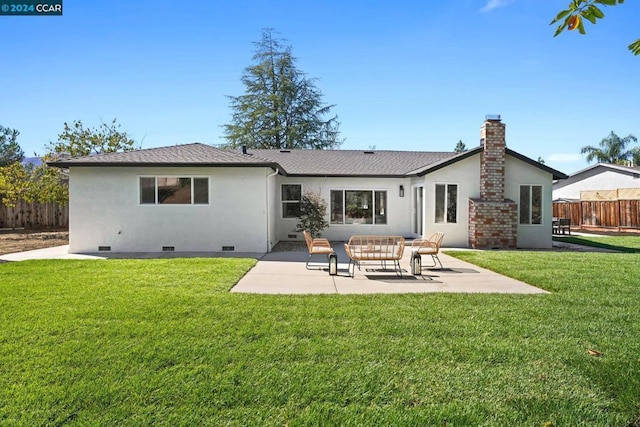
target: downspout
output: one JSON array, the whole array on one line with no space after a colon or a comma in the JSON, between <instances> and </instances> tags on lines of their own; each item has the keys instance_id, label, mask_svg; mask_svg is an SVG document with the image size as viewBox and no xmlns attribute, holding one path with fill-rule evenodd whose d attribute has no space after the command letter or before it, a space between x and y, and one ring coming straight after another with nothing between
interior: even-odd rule
<instances>
[{"instance_id":1,"label":"downspout","mask_svg":"<svg viewBox=\"0 0 640 427\"><path fill-rule=\"evenodd\" d=\"M266 218L267 240L267 252L270 252L271 247L270 246L271 238L270 240L271 235L270 218L269 213L270 209L269 198L269 178L273 177L279 174L279 168L276 167L275 172L266 176L265 186L266 186L265 190L266 190L265 194L266 198Z\"/></svg>"}]
</instances>

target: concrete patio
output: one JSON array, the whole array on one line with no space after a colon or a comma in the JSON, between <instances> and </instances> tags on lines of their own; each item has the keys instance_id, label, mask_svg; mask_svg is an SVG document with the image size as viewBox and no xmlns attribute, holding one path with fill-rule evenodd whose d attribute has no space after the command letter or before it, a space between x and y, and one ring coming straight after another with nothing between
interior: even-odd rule
<instances>
[{"instance_id":1,"label":"concrete patio","mask_svg":"<svg viewBox=\"0 0 640 427\"><path fill-rule=\"evenodd\" d=\"M392 269L382 271L380 263L363 264L361 271L355 268L355 278L348 277L348 259L341 245L334 245L339 260L337 277L329 275L325 265L320 266L325 259L321 255L313 258L318 261L318 269L307 270L305 264L308 256L305 250L274 252L265 254L255 253L174 252L158 253L68 254L68 245L0 256L1 261L21 261L31 259L61 259L156 258L187 257L249 257L258 259L258 264L247 273L231 291L241 293L276 294L327 294L428 293L438 292L449 293L498 293L521 294L546 294L544 290L459 260L445 254L440 255L444 268L424 269L422 275L416 277L410 273L410 251L405 251L401 264L403 271L402 278ZM430 257L423 257L423 266L431 261Z\"/></svg>"},{"instance_id":2,"label":"concrete patio","mask_svg":"<svg viewBox=\"0 0 640 427\"><path fill-rule=\"evenodd\" d=\"M444 292L453 293L500 293L523 294L547 294L544 290L459 260L445 254L439 254L444 268L423 269L422 276L413 276L410 271L410 251L405 251L401 264L403 271L402 277L398 276L389 263L389 270L382 270L380 263L371 263L363 264L361 270L356 267L354 278L348 276L348 258L340 245L334 245L339 260L337 276L329 276L323 256L313 256L318 263L310 265L320 267L313 270L306 269L305 264L308 256L306 251L271 252L264 255L253 269L247 273L230 292L273 294L333 294L422 293ZM431 263L431 257L423 257L423 266Z\"/></svg>"}]
</instances>

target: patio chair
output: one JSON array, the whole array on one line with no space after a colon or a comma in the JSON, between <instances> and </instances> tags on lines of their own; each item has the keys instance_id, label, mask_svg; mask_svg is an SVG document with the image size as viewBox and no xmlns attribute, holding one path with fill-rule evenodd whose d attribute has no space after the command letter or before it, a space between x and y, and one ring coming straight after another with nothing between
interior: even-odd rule
<instances>
[{"instance_id":1,"label":"patio chair","mask_svg":"<svg viewBox=\"0 0 640 427\"><path fill-rule=\"evenodd\" d=\"M327 267L329 264L329 256L335 253L330 243L327 239L323 238L313 238L309 232L305 230L303 233L307 245L309 256L306 263L306 268L310 270L309 264L311 261L313 255L327 255Z\"/></svg>"},{"instance_id":2,"label":"patio chair","mask_svg":"<svg viewBox=\"0 0 640 427\"><path fill-rule=\"evenodd\" d=\"M430 255L433 261L433 265L425 266L428 268L435 267L438 263L441 269L443 268L442 264L438 256L440 248L442 242L444 237L444 233L440 232L436 232L427 239L415 239L412 243L410 248L412 252L412 256L417 253L419 256L426 255Z\"/></svg>"}]
</instances>

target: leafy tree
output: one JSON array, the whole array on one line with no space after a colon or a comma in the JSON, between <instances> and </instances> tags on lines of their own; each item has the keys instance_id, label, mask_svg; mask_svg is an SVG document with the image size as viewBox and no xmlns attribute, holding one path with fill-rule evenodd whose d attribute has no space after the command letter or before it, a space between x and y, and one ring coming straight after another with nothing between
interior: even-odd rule
<instances>
[{"instance_id":1,"label":"leafy tree","mask_svg":"<svg viewBox=\"0 0 640 427\"><path fill-rule=\"evenodd\" d=\"M46 164L42 164L29 170L30 178L29 198L33 201L45 203L55 202L61 204L67 204L69 199L67 178L64 172L57 168L50 167Z\"/></svg>"},{"instance_id":2,"label":"leafy tree","mask_svg":"<svg viewBox=\"0 0 640 427\"><path fill-rule=\"evenodd\" d=\"M0 166L6 166L16 162L21 162L24 158L24 152L18 144L17 139L19 131L5 127L0 124Z\"/></svg>"},{"instance_id":3,"label":"leafy tree","mask_svg":"<svg viewBox=\"0 0 640 427\"><path fill-rule=\"evenodd\" d=\"M263 29L261 41L255 43L254 64L247 67L241 79L245 87L245 94L237 97L230 96L230 106L233 111L231 123L224 125L225 136L230 147L238 147L244 145L253 148L288 148L334 149L340 146L337 116L325 119L334 105L325 105L322 101L322 94L315 84L315 79L308 78L296 66L296 59L292 54L291 47L282 44L286 41L275 38L273 29Z\"/></svg>"},{"instance_id":4,"label":"leafy tree","mask_svg":"<svg viewBox=\"0 0 640 427\"><path fill-rule=\"evenodd\" d=\"M121 125L116 123L115 117L110 124L103 123L97 128L85 128L83 124L80 120L75 120L71 126L65 122L63 132L58 135L58 141L55 143L50 143L47 148L48 152L47 159L57 159L63 157L74 157L122 151L130 151L135 149L134 142L127 133L120 130Z\"/></svg>"},{"instance_id":5,"label":"leafy tree","mask_svg":"<svg viewBox=\"0 0 640 427\"><path fill-rule=\"evenodd\" d=\"M42 203L55 202L65 205L68 201L68 188L58 169L48 167L45 163L39 166L24 166L19 162L15 162L7 166L0 167L0 195L2 203L6 206L14 207L18 201L23 200L27 202L38 202Z\"/></svg>"},{"instance_id":6,"label":"leafy tree","mask_svg":"<svg viewBox=\"0 0 640 427\"><path fill-rule=\"evenodd\" d=\"M463 140L459 140L455 147L455 150L453 150L457 153L461 153L465 151L466 151L466 145L461 141Z\"/></svg>"},{"instance_id":7,"label":"leafy tree","mask_svg":"<svg viewBox=\"0 0 640 427\"><path fill-rule=\"evenodd\" d=\"M325 217L327 210L327 203L319 193L315 193L307 190L302 198L300 206L300 214L298 218L299 221L296 226L296 231L299 232L306 230L310 233L313 238L320 237L323 230L329 226L329 224L326 220Z\"/></svg>"},{"instance_id":8,"label":"leafy tree","mask_svg":"<svg viewBox=\"0 0 640 427\"><path fill-rule=\"evenodd\" d=\"M601 140L598 148L590 145L581 148L581 154L587 154L586 159L589 163L595 159L599 162L614 164L620 164L631 160L640 153L637 148L631 149L626 149L632 142L637 144L637 138L631 134L623 138L621 138L612 131L609 136Z\"/></svg>"},{"instance_id":9,"label":"leafy tree","mask_svg":"<svg viewBox=\"0 0 640 427\"><path fill-rule=\"evenodd\" d=\"M613 6L624 3L624 0L572 0L567 9L560 11L556 17L550 24L560 23L555 32L554 37L563 32L565 28L571 31L577 29L582 34L586 34L583 23L585 19L589 21L593 24L596 24L597 20L604 18L604 14L598 5L605 6ZM634 55L640 55L640 38L629 45L628 48Z\"/></svg>"},{"instance_id":10,"label":"leafy tree","mask_svg":"<svg viewBox=\"0 0 640 427\"><path fill-rule=\"evenodd\" d=\"M29 174L23 165L19 162L15 162L11 164L0 168L0 194L2 198L2 204L9 207L14 207L17 202L28 198L28 188Z\"/></svg>"}]
</instances>

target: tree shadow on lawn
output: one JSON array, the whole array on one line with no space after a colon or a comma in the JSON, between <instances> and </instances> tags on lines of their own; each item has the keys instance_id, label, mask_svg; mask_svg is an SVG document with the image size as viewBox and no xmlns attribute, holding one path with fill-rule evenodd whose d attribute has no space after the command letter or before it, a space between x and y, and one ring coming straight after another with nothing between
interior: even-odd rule
<instances>
[{"instance_id":1,"label":"tree shadow on lawn","mask_svg":"<svg viewBox=\"0 0 640 427\"><path fill-rule=\"evenodd\" d=\"M629 253L640 253L640 248L635 248L626 246L614 245L601 242L597 242L579 237L559 237L555 236L554 240L561 242L593 247L615 251Z\"/></svg>"}]
</instances>

